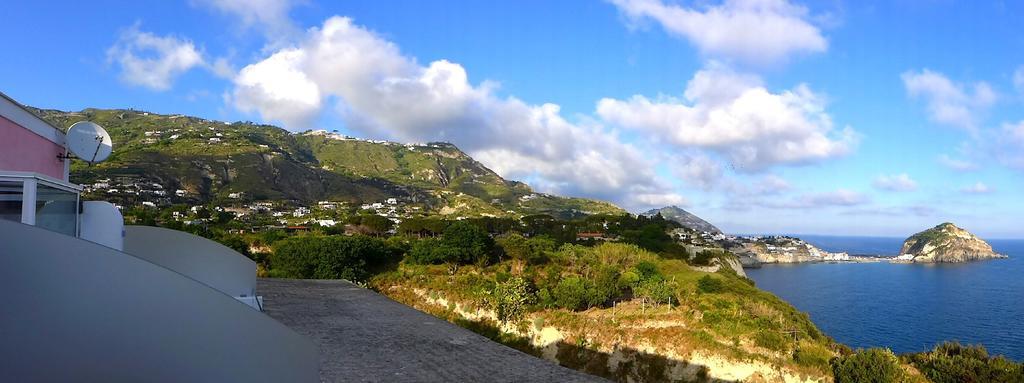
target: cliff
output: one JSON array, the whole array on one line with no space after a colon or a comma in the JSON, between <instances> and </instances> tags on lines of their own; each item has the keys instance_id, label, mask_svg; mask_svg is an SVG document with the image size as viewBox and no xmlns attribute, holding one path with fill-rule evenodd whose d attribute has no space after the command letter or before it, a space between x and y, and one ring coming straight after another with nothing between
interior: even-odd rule
<instances>
[{"instance_id":1,"label":"cliff","mask_svg":"<svg viewBox=\"0 0 1024 383\"><path fill-rule=\"evenodd\" d=\"M860 261L860 259L852 257L845 253L831 253L818 248L811 244L798 238L778 236L770 237L738 237L723 242L723 247L736 254L742 264L746 267L757 267L761 264L771 264L817 262L835 262Z\"/></svg>"},{"instance_id":2,"label":"cliff","mask_svg":"<svg viewBox=\"0 0 1024 383\"><path fill-rule=\"evenodd\" d=\"M898 256L895 261L922 263L956 263L999 258L1006 258L1006 256L995 253L990 245L986 242L968 231L958 227L952 223L947 222L913 235L905 241Z\"/></svg>"}]
</instances>

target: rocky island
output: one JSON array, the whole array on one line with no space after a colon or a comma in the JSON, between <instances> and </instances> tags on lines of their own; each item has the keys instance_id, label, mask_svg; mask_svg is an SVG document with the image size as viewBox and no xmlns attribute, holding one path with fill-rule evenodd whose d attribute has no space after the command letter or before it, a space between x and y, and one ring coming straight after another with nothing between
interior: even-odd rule
<instances>
[{"instance_id":1,"label":"rocky island","mask_svg":"<svg viewBox=\"0 0 1024 383\"><path fill-rule=\"evenodd\" d=\"M917 263L957 263L1008 257L995 253L988 243L971 233L951 223L947 222L913 235L906 240L901 248L900 255L894 258L892 262Z\"/></svg>"}]
</instances>

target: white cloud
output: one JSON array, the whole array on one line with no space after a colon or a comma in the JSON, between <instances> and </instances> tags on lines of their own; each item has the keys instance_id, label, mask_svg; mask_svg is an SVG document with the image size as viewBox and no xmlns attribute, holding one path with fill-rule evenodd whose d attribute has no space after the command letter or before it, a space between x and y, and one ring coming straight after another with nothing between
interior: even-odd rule
<instances>
[{"instance_id":1,"label":"white cloud","mask_svg":"<svg viewBox=\"0 0 1024 383\"><path fill-rule=\"evenodd\" d=\"M809 21L809 11L804 7L792 4L786 0L726 0L718 5L694 8L665 3L660 0L610 0L622 13L634 23L650 19L656 21L670 34L687 39L703 53L712 57L733 58L754 63L771 63L785 60L790 54L823 52L827 50L828 42L817 27Z\"/></svg>"},{"instance_id":2,"label":"white cloud","mask_svg":"<svg viewBox=\"0 0 1024 383\"><path fill-rule=\"evenodd\" d=\"M993 153L1000 162L1009 167L1020 170L1024 170L1024 121L1020 121L1016 123L1004 123L999 131L994 133L998 136L991 141L995 143Z\"/></svg>"},{"instance_id":3,"label":"white cloud","mask_svg":"<svg viewBox=\"0 0 1024 383\"><path fill-rule=\"evenodd\" d=\"M881 175L874 180L873 185L877 189L889 191L903 192L916 191L918 186L917 182L911 179L909 175L905 173L889 175Z\"/></svg>"},{"instance_id":4,"label":"white cloud","mask_svg":"<svg viewBox=\"0 0 1024 383\"><path fill-rule=\"evenodd\" d=\"M935 122L965 129L975 132L984 113L997 101L997 95L987 82L977 82L968 87L962 84L955 83L944 75L924 68L919 72L908 71L903 73L901 77L907 92L913 98L923 98L927 104L927 110L930 119Z\"/></svg>"},{"instance_id":5,"label":"white cloud","mask_svg":"<svg viewBox=\"0 0 1024 383\"><path fill-rule=\"evenodd\" d=\"M800 199L809 207L828 206L851 206L858 205L868 202L867 197L858 192L843 189L839 189L835 191L807 195Z\"/></svg>"},{"instance_id":6,"label":"white cloud","mask_svg":"<svg viewBox=\"0 0 1024 383\"><path fill-rule=\"evenodd\" d=\"M994 191L991 187L981 182L976 182L975 184L966 186L961 188L961 192L968 194L985 194L990 193Z\"/></svg>"},{"instance_id":7,"label":"white cloud","mask_svg":"<svg viewBox=\"0 0 1024 383\"><path fill-rule=\"evenodd\" d=\"M775 175L770 174L763 177L753 185L755 186L754 190L759 194L766 195L775 195L792 189L792 186L784 179Z\"/></svg>"},{"instance_id":8,"label":"white cloud","mask_svg":"<svg viewBox=\"0 0 1024 383\"><path fill-rule=\"evenodd\" d=\"M107 58L109 62L117 64L120 68L120 78L127 83L160 91L170 89L176 77L192 68L204 65L204 59L191 41L171 36L157 36L151 33L138 30L140 25L136 24L122 32L118 41L107 50Z\"/></svg>"},{"instance_id":9,"label":"white cloud","mask_svg":"<svg viewBox=\"0 0 1024 383\"><path fill-rule=\"evenodd\" d=\"M265 120L279 120L289 127L310 127L313 121L321 111L322 103L319 87L298 66L305 60L307 53L299 49L282 50L263 61L244 67L235 79L235 88L232 99L238 109L248 112L259 112Z\"/></svg>"},{"instance_id":10,"label":"white cloud","mask_svg":"<svg viewBox=\"0 0 1024 383\"><path fill-rule=\"evenodd\" d=\"M859 138L851 128L834 131L830 116L826 113L824 99L802 84L790 90L774 93L767 90L756 76L737 74L719 64L711 63L708 67L696 73L684 93L685 100L664 96L653 100L638 94L627 100L605 98L598 102L597 114L606 121L625 127L642 130L678 147L711 149L725 155L739 171L760 171L779 164L800 164L820 161L844 155L852 150Z\"/></svg>"},{"instance_id":11,"label":"white cloud","mask_svg":"<svg viewBox=\"0 0 1024 383\"><path fill-rule=\"evenodd\" d=\"M675 157L669 163L675 175L684 180L689 186L701 189L706 191L710 190L719 183L723 176L723 170L720 163L702 154L683 154Z\"/></svg>"},{"instance_id":12,"label":"white cloud","mask_svg":"<svg viewBox=\"0 0 1024 383\"><path fill-rule=\"evenodd\" d=\"M936 215L939 211L931 206L919 205L911 205L907 206L880 206L857 208L853 208L840 213L841 215L856 216L861 216L866 215L896 217L904 217L911 215L922 217L927 217Z\"/></svg>"},{"instance_id":13,"label":"white cloud","mask_svg":"<svg viewBox=\"0 0 1024 383\"><path fill-rule=\"evenodd\" d=\"M833 191L814 193L810 193L797 196L789 200L780 200L776 198L770 199L759 199L753 203L757 205L770 208L785 209L808 209L830 207L849 207L863 205L869 202L869 198L862 193L845 189L838 189Z\"/></svg>"},{"instance_id":14,"label":"white cloud","mask_svg":"<svg viewBox=\"0 0 1024 383\"><path fill-rule=\"evenodd\" d=\"M227 58L222 57L216 59L209 67L210 71L215 75L221 78L226 79L232 79L237 74L237 70L231 65Z\"/></svg>"},{"instance_id":15,"label":"white cloud","mask_svg":"<svg viewBox=\"0 0 1024 383\"><path fill-rule=\"evenodd\" d=\"M299 34L301 30L295 26L288 14L293 7L303 1L291 0L192 0L197 3L214 9L237 18L241 27L247 29L256 29L265 37L272 47L280 47L283 43Z\"/></svg>"},{"instance_id":16,"label":"white cloud","mask_svg":"<svg viewBox=\"0 0 1024 383\"><path fill-rule=\"evenodd\" d=\"M613 200L629 207L646 207L659 202L684 203L684 199L658 180L651 163L641 152L601 126L572 123L564 118L556 104L529 104L513 97L502 98L494 94L495 83L471 84L466 70L456 63L440 59L424 66L401 53L396 45L342 17L331 17L319 28L310 29L305 38L288 48L278 50L265 59L244 67L236 78L230 101L241 110L259 113L265 120L279 120L292 130L309 128L331 100L336 100L333 110L339 114L348 128L368 134L408 142L441 140L452 142L504 177L529 180L544 191L583 195Z\"/></svg>"},{"instance_id":17,"label":"white cloud","mask_svg":"<svg viewBox=\"0 0 1024 383\"><path fill-rule=\"evenodd\" d=\"M979 165L967 160L953 158L944 154L940 156L938 158L939 163L953 170L964 172L977 170Z\"/></svg>"}]
</instances>

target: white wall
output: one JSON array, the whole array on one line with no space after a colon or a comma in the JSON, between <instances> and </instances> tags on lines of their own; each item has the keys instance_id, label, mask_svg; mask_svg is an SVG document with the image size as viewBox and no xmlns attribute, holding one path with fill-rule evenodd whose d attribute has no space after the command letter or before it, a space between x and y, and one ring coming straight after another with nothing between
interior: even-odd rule
<instances>
[{"instance_id":1,"label":"white wall","mask_svg":"<svg viewBox=\"0 0 1024 383\"><path fill-rule=\"evenodd\" d=\"M256 263L229 248L211 240L184 232L158 227L129 225L125 227L124 252L178 272L232 296L254 296L256 287Z\"/></svg>"},{"instance_id":2,"label":"white wall","mask_svg":"<svg viewBox=\"0 0 1024 383\"><path fill-rule=\"evenodd\" d=\"M170 270L94 243L15 222L0 221L0 289L4 294L0 318L0 380L19 382L319 382L317 349L309 340L263 314L228 296Z\"/></svg>"},{"instance_id":3,"label":"white wall","mask_svg":"<svg viewBox=\"0 0 1024 383\"><path fill-rule=\"evenodd\" d=\"M80 238L112 248L116 250L123 250L124 238L124 220L122 215L118 209L111 203L103 201L84 201L82 204L82 213L80 217Z\"/></svg>"}]
</instances>

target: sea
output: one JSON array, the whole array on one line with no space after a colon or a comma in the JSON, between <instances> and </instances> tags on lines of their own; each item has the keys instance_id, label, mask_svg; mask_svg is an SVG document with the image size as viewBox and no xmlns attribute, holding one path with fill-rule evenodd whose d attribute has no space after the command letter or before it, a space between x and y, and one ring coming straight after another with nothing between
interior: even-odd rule
<instances>
[{"instance_id":1,"label":"sea","mask_svg":"<svg viewBox=\"0 0 1024 383\"><path fill-rule=\"evenodd\" d=\"M1024 361L1024 240L994 240L988 240L996 252L1011 258L958 264L825 263L786 265L766 265L762 268L745 270L758 287L771 292L807 313L819 328L839 342L855 348L886 347L898 353L924 351L943 341L956 340L962 343L985 345L991 355L1002 355L1016 361ZM794 235L830 252L846 252L852 255L897 255L904 238Z\"/></svg>"}]
</instances>

